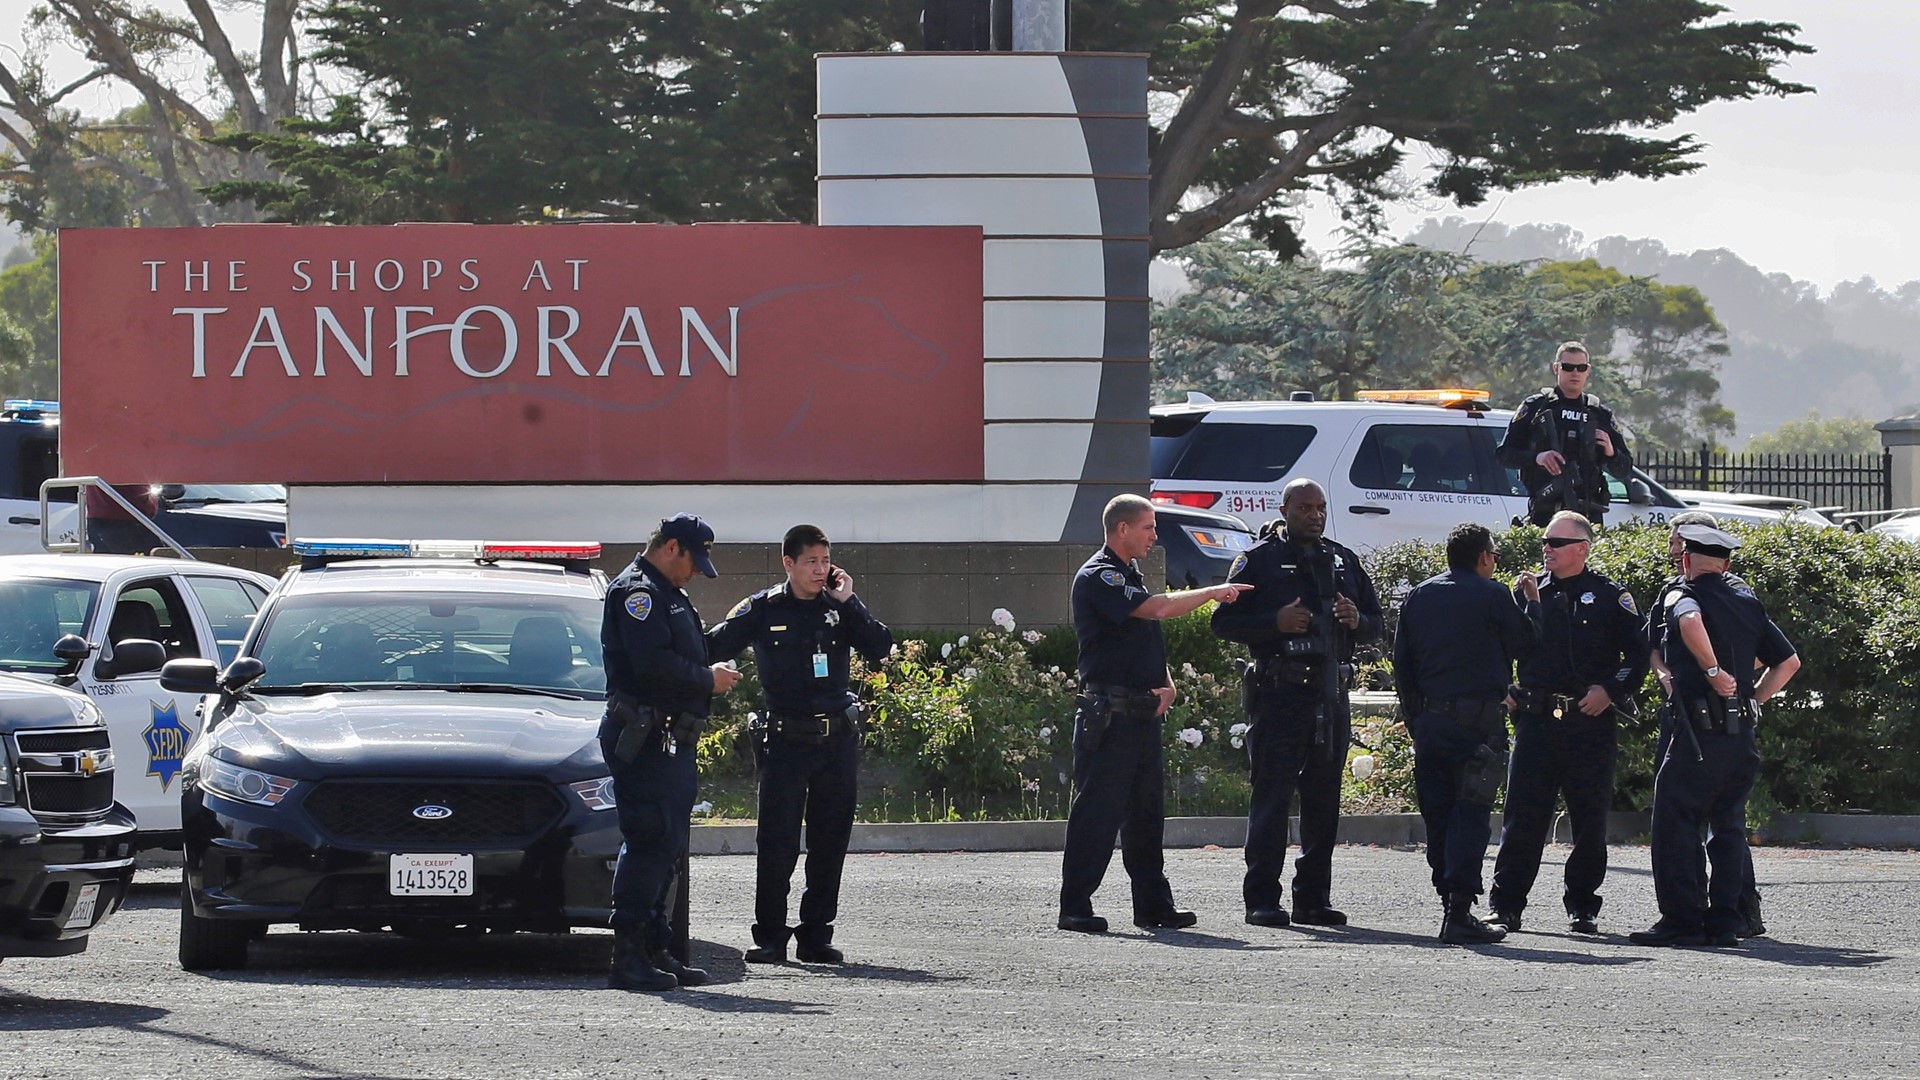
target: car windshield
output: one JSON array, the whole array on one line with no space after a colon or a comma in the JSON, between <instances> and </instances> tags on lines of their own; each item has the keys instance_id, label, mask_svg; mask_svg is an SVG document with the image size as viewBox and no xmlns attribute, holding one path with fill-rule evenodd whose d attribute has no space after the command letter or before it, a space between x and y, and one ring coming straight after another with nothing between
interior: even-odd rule
<instances>
[{"instance_id":1,"label":"car windshield","mask_svg":"<svg viewBox=\"0 0 1920 1080\"><path fill-rule=\"evenodd\" d=\"M99 596L98 583L64 579L34 579L18 578L0 580L0 669L21 672L60 672L67 664L53 655L54 643L65 634L84 635Z\"/></svg>"},{"instance_id":2,"label":"car windshield","mask_svg":"<svg viewBox=\"0 0 1920 1080\"><path fill-rule=\"evenodd\" d=\"M601 697L606 684L599 638L601 604L590 597L504 593L408 593L294 596L275 602L263 615L264 623L248 651L264 663L266 674L253 689L270 692L314 692L344 689L465 689L480 692L537 692L576 697Z\"/></svg>"},{"instance_id":3,"label":"car windshield","mask_svg":"<svg viewBox=\"0 0 1920 1080\"><path fill-rule=\"evenodd\" d=\"M187 484L180 487L177 496L171 488L163 492L175 503L232 503L283 502L287 499L284 487L276 484Z\"/></svg>"}]
</instances>

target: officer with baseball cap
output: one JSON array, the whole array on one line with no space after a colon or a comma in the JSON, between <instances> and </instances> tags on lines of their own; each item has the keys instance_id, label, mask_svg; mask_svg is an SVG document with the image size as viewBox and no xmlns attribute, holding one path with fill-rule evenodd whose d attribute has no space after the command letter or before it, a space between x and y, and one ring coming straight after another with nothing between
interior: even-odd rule
<instances>
[{"instance_id":1,"label":"officer with baseball cap","mask_svg":"<svg viewBox=\"0 0 1920 1080\"><path fill-rule=\"evenodd\" d=\"M1733 946L1743 923L1739 902L1745 887L1745 806L1760 763L1754 735L1762 704L1780 691L1801 666L1797 654L1753 594L1734 590L1724 578L1739 539L1711 525L1687 524L1676 530L1681 540L1684 583L1664 590L1658 602L1666 626L1661 655L1668 678L1667 722L1674 727L1656 774L1652 830L1652 862L1660 919L1652 928L1629 935L1636 944Z\"/></svg>"},{"instance_id":2,"label":"officer with baseball cap","mask_svg":"<svg viewBox=\"0 0 1920 1080\"><path fill-rule=\"evenodd\" d=\"M611 774L623 839L614 874L611 921L616 941L607 985L622 990L660 991L705 983L706 972L683 965L670 951L673 936L668 907L689 842L690 815L696 792L696 742L709 713L712 695L729 692L741 676L730 665L709 663L702 622L684 587L695 573L716 578L710 550L715 534L705 521L687 513L663 520L640 555L609 586L603 617L602 642L608 685L608 705L599 738Z\"/></svg>"}]
</instances>

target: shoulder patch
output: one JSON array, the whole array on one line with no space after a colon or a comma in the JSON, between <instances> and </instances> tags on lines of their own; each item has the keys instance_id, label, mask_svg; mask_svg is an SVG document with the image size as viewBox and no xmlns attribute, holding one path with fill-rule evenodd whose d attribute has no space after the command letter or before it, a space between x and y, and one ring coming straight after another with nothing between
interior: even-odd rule
<instances>
[{"instance_id":1,"label":"shoulder patch","mask_svg":"<svg viewBox=\"0 0 1920 1080\"><path fill-rule=\"evenodd\" d=\"M1245 569L1248 562L1248 555L1244 551L1235 556L1230 567L1229 574L1229 579L1238 575Z\"/></svg>"},{"instance_id":2,"label":"shoulder patch","mask_svg":"<svg viewBox=\"0 0 1920 1080\"><path fill-rule=\"evenodd\" d=\"M1102 582L1110 586L1124 587L1126 583L1125 575L1114 569L1105 569L1100 572L1099 577Z\"/></svg>"},{"instance_id":3,"label":"shoulder patch","mask_svg":"<svg viewBox=\"0 0 1920 1080\"><path fill-rule=\"evenodd\" d=\"M1676 603L1688 595L1683 589L1672 589L1665 593L1662 599L1662 606L1666 608L1670 608Z\"/></svg>"},{"instance_id":4,"label":"shoulder patch","mask_svg":"<svg viewBox=\"0 0 1920 1080\"><path fill-rule=\"evenodd\" d=\"M652 594L645 592L633 592L627 597L624 605L629 615L638 620L643 621L647 619L652 609L653 599Z\"/></svg>"},{"instance_id":5,"label":"shoulder patch","mask_svg":"<svg viewBox=\"0 0 1920 1080\"><path fill-rule=\"evenodd\" d=\"M749 596L739 601L728 613L726 617L728 619L738 618L748 612L752 608L753 597Z\"/></svg>"},{"instance_id":6,"label":"shoulder patch","mask_svg":"<svg viewBox=\"0 0 1920 1080\"><path fill-rule=\"evenodd\" d=\"M1623 589L1619 595L1619 604L1626 611L1631 614L1639 615L1632 593Z\"/></svg>"}]
</instances>

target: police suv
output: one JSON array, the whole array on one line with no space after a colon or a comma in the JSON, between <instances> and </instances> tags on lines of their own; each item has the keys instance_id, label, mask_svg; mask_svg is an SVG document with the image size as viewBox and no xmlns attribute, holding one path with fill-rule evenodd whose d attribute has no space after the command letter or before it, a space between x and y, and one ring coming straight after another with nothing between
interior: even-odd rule
<instances>
[{"instance_id":1,"label":"police suv","mask_svg":"<svg viewBox=\"0 0 1920 1080\"><path fill-rule=\"evenodd\" d=\"M1527 513L1527 494L1516 471L1501 466L1493 456L1513 413L1489 408L1485 390L1362 390L1357 401L1317 401L1307 392L1286 401L1220 402L1192 393L1186 403L1153 407L1151 437L1152 499L1161 503L1230 513L1253 527L1280 515L1281 489L1294 477L1312 478L1325 488L1328 502L1327 536L1360 551L1406 541L1441 541L1456 524L1475 521L1499 532ZM1627 484L1608 476L1612 505L1605 521L1616 524L1631 520L1659 523L1691 507L1637 468ZM1782 520L1780 511L1703 503L1698 506L1724 519L1758 523Z\"/></svg>"}]
</instances>

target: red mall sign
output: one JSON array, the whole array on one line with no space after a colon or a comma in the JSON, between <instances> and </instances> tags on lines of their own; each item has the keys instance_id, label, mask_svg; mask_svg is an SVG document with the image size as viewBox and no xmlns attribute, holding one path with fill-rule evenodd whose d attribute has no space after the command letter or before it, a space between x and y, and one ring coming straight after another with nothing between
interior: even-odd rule
<instances>
[{"instance_id":1,"label":"red mall sign","mask_svg":"<svg viewBox=\"0 0 1920 1080\"><path fill-rule=\"evenodd\" d=\"M59 241L63 469L120 482L456 482L979 481L983 473L981 230L955 227L880 228L726 224L681 226L607 224L580 226L235 227L63 231Z\"/></svg>"}]
</instances>

